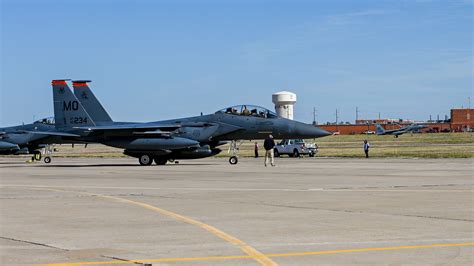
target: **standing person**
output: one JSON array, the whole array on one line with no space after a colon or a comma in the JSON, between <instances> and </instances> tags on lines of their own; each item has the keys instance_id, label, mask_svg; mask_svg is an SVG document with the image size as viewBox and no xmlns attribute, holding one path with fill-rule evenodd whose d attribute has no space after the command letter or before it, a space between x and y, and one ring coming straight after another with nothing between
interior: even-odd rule
<instances>
[{"instance_id":1,"label":"standing person","mask_svg":"<svg viewBox=\"0 0 474 266\"><path fill-rule=\"evenodd\" d=\"M268 138L265 139L264 144L264 149L266 150L265 155L265 160L264 164L266 168L267 166L267 162L269 158L272 166L275 166L274 161L274 152L273 150L275 146L275 143L272 135L269 135Z\"/></svg>"},{"instance_id":2,"label":"standing person","mask_svg":"<svg viewBox=\"0 0 474 266\"><path fill-rule=\"evenodd\" d=\"M368 157L369 159L369 151L370 145L367 140L364 140L364 144L363 148L364 146L364 151L367 159Z\"/></svg>"},{"instance_id":3,"label":"standing person","mask_svg":"<svg viewBox=\"0 0 474 266\"><path fill-rule=\"evenodd\" d=\"M255 142L254 150L255 154L255 158L258 158L259 156L258 149L259 151L259 146L258 142Z\"/></svg>"}]
</instances>

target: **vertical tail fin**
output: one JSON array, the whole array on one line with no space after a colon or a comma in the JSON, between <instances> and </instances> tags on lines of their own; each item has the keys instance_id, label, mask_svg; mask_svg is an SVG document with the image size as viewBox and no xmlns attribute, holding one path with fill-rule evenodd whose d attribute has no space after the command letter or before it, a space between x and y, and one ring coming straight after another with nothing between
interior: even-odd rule
<instances>
[{"instance_id":1,"label":"vertical tail fin","mask_svg":"<svg viewBox=\"0 0 474 266\"><path fill-rule=\"evenodd\" d=\"M376 124L376 133L377 135L381 135L385 133L385 129L379 124Z\"/></svg>"},{"instance_id":2,"label":"vertical tail fin","mask_svg":"<svg viewBox=\"0 0 474 266\"><path fill-rule=\"evenodd\" d=\"M55 124L56 128L60 130L64 130L71 129L76 126L95 126L95 124L83 107L81 103L75 96L70 89L65 80L52 80L53 94L54 110L55 120Z\"/></svg>"},{"instance_id":3,"label":"vertical tail fin","mask_svg":"<svg viewBox=\"0 0 474 266\"><path fill-rule=\"evenodd\" d=\"M88 86L89 80L77 80L73 82L74 94L80 101L83 106L92 119L97 123L109 122L113 122L113 121L107 112Z\"/></svg>"}]
</instances>

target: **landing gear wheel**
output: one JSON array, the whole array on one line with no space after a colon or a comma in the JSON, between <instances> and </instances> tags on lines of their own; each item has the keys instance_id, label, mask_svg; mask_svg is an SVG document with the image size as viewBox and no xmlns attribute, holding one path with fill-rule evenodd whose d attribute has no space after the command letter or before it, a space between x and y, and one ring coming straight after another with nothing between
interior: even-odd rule
<instances>
[{"instance_id":1,"label":"landing gear wheel","mask_svg":"<svg viewBox=\"0 0 474 266\"><path fill-rule=\"evenodd\" d=\"M229 163L232 165L234 165L238 163L238 157L236 156L231 156L229 159Z\"/></svg>"},{"instance_id":2,"label":"landing gear wheel","mask_svg":"<svg viewBox=\"0 0 474 266\"><path fill-rule=\"evenodd\" d=\"M293 157L300 157L300 156L299 152L296 148L293 153Z\"/></svg>"},{"instance_id":3,"label":"landing gear wheel","mask_svg":"<svg viewBox=\"0 0 474 266\"><path fill-rule=\"evenodd\" d=\"M48 156L44 158L44 163L48 164L51 163L51 157Z\"/></svg>"},{"instance_id":4,"label":"landing gear wheel","mask_svg":"<svg viewBox=\"0 0 474 266\"><path fill-rule=\"evenodd\" d=\"M315 157L315 153L314 152L310 152L312 153L309 153L309 157Z\"/></svg>"},{"instance_id":5,"label":"landing gear wheel","mask_svg":"<svg viewBox=\"0 0 474 266\"><path fill-rule=\"evenodd\" d=\"M167 161L166 159L162 159L154 158L155 163L158 165L164 165L168 162Z\"/></svg>"},{"instance_id":6,"label":"landing gear wheel","mask_svg":"<svg viewBox=\"0 0 474 266\"><path fill-rule=\"evenodd\" d=\"M145 154L146 155L142 155L139 157L139 161L140 165L147 166L147 165L151 165L153 161L151 157L150 156Z\"/></svg>"},{"instance_id":7,"label":"landing gear wheel","mask_svg":"<svg viewBox=\"0 0 474 266\"><path fill-rule=\"evenodd\" d=\"M274 149L274 157L280 157L279 151L276 149Z\"/></svg>"},{"instance_id":8,"label":"landing gear wheel","mask_svg":"<svg viewBox=\"0 0 474 266\"><path fill-rule=\"evenodd\" d=\"M34 159L35 160L40 161L42 157L41 153L34 153L33 157Z\"/></svg>"}]
</instances>

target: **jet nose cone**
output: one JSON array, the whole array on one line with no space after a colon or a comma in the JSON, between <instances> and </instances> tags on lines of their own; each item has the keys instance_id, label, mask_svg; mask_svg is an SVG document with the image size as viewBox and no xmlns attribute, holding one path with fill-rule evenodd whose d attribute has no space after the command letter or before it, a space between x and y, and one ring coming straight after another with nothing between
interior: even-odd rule
<instances>
[{"instance_id":1,"label":"jet nose cone","mask_svg":"<svg viewBox=\"0 0 474 266\"><path fill-rule=\"evenodd\" d=\"M300 137L305 138L316 138L332 135L332 133L325 130L309 124L299 124L301 125L297 126L297 132Z\"/></svg>"},{"instance_id":2,"label":"jet nose cone","mask_svg":"<svg viewBox=\"0 0 474 266\"><path fill-rule=\"evenodd\" d=\"M323 129L319 128L315 126L313 126L314 136L318 137L322 137L332 135L332 133Z\"/></svg>"}]
</instances>

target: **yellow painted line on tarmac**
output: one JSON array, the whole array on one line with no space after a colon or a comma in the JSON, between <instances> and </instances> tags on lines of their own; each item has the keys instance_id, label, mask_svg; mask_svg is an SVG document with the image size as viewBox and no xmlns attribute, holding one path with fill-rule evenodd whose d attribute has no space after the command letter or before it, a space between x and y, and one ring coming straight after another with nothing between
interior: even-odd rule
<instances>
[{"instance_id":1,"label":"yellow painted line on tarmac","mask_svg":"<svg viewBox=\"0 0 474 266\"><path fill-rule=\"evenodd\" d=\"M243 241L229 234L222 231L215 227L193 219L149 204L141 202L118 197L105 195L86 192L71 191L58 189L46 188L31 187L31 189L42 190L46 190L60 192L73 193L87 195L111 200L123 203L125 203L137 206L160 213L161 214L175 219L182 222L197 226L226 241L232 244L237 246L251 258L255 260L262 265L267 266L279 265L278 264L265 255Z\"/></svg>"},{"instance_id":2,"label":"yellow painted line on tarmac","mask_svg":"<svg viewBox=\"0 0 474 266\"><path fill-rule=\"evenodd\" d=\"M228 242L237 246L244 252L252 258L257 261L262 265L278 265L267 256L257 250L251 246L239 239L220 230L215 227L182 215L144 203L127 199L112 196L100 195L95 195L102 198L112 199L119 202L126 203L142 207L159 213L173 218L179 221L197 226Z\"/></svg>"},{"instance_id":3,"label":"yellow painted line on tarmac","mask_svg":"<svg viewBox=\"0 0 474 266\"><path fill-rule=\"evenodd\" d=\"M153 263L176 262L184 262L188 261L192 262L201 261L224 260L250 259L253 257L246 255L238 255L234 256L219 256L199 257L177 258L172 258L150 259L134 260L126 261L122 260L108 261L94 261L66 263L40 264L36 266L70 266L91 265L112 265L127 264L136 263L134 264L141 263L143 264L148 263Z\"/></svg>"},{"instance_id":4,"label":"yellow painted line on tarmac","mask_svg":"<svg viewBox=\"0 0 474 266\"><path fill-rule=\"evenodd\" d=\"M474 242L469 242L465 243L457 243L441 244L421 245L403 246L385 247L365 248L355 249L333 250L306 252L282 253L264 254L268 257L299 257L304 256L327 255L332 254L357 253L379 251L410 250L408 249L424 249L448 247L457 247L474 246ZM93 261L69 263L49 264L42 264L39 266L68 266L91 265L111 265L118 264L141 263L152 263L175 262L183 262L190 261L194 262L199 261L226 260L251 259L254 257L250 256L246 256L220 256L198 257L169 258L153 259L145 259L125 261Z\"/></svg>"},{"instance_id":5,"label":"yellow painted line on tarmac","mask_svg":"<svg viewBox=\"0 0 474 266\"><path fill-rule=\"evenodd\" d=\"M349 253L367 252L376 251L389 251L393 250L416 249L427 249L432 248L451 247L474 246L474 242L468 242L466 243L460 243L440 244L422 245L404 246L386 247L364 248L357 249L335 250L322 251L308 252L285 253L275 254L267 254L267 256L272 257L295 257L299 256L320 255L332 254Z\"/></svg>"}]
</instances>

